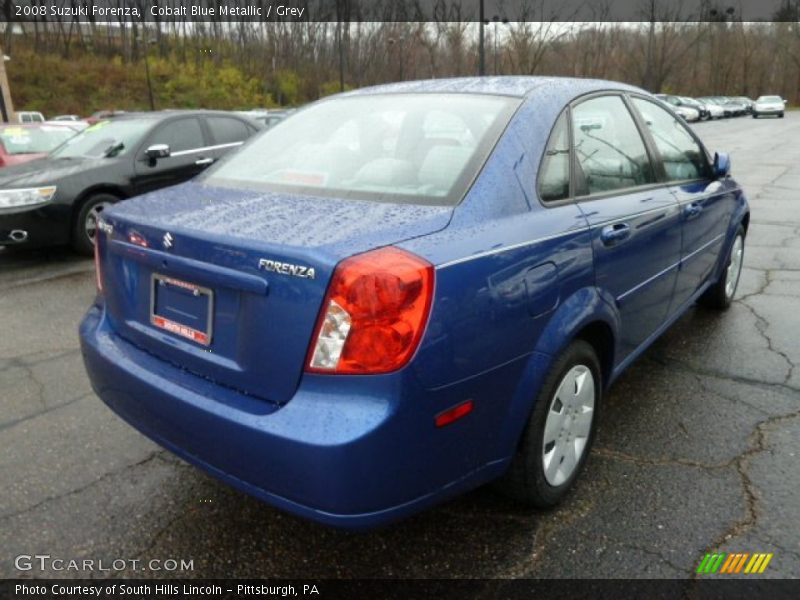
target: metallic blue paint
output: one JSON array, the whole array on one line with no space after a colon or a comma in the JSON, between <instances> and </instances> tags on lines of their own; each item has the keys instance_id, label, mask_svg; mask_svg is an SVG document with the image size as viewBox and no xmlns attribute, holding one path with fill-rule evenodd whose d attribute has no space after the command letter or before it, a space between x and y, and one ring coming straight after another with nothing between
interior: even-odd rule
<instances>
[{"instance_id":1,"label":"metallic blue paint","mask_svg":"<svg viewBox=\"0 0 800 600\"><path fill-rule=\"evenodd\" d=\"M652 187L585 201L543 206L536 192L536 175L549 133L560 113L578 96L600 91L645 94L636 88L603 81L535 78L473 78L395 84L350 93L495 93L525 98L462 202L456 208L403 205L246 192L192 182L121 203L105 213L115 232L98 240L106 291L81 324L82 351L93 386L103 401L142 433L221 479L280 508L331 525L355 529L371 527L400 518L500 476L510 462L539 388L556 356L576 336L600 323L612 337L605 387L720 275L737 226L748 218L747 201L731 178ZM377 376L305 375L303 367L314 325L333 269L345 257L392 243L421 256L435 265L435 296L426 332L412 361L398 372ZM154 271L215 289L214 341L208 349L147 325L151 276ZM315 267L316 279L302 279L258 270L258 259L265 258ZM436 414L468 399L474 400L474 412L446 428L434 427ZM616 223L628 225L624 239L607 240ZM127 242L131 232L148 241L148 249ZM166 231L174 237L171 249L161 243Z\"/></svg>"}]
</instances>

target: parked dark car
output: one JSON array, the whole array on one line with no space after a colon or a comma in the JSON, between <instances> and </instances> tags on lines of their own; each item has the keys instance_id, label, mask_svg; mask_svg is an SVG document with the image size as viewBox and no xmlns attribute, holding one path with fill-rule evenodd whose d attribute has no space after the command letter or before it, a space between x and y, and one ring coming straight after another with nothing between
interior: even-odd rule
<instances>
[{"instance_id":1,"label":"parked dark car","mask_svg":"<svg viewBox=\"0 0 800 600\"><path fill-rule=\"evenodd\" d=\"M730 110L731 116L737 117L749 114L749 106L744 102L735 98L725 96L719 97L719 98L723 105Z\"/></svg>"},{"instance_id":2,"label":"parked dark car","mask_svg":"<svg viewBox=\"0 0 800 600\"><path fill-rule=\"evenodd\" d=\"M742 104L745 108L745 114L752 114L755 102L751 99L747 97L734 97L733 100Z\"/></svg>"},{"instance_id":3,"label":"parked dark car","mask_svg":"<svg viewBox=\"0 0 800 600\"><path fill-rule=\"evenodd\" d=\"M198 174L230 150L240 145L262 127L253 121L227 113L207 111L132 114L98 122L72 137L46 157L31 163L0 169L0 245L24 244L30 247L71 243L76 251L91 255L96 231L97 215L107 207L123 199L185 181Z\"/></svg>"},{"instance_id":4,"label":"parked dark car","mask_svg":"<svg viewBox=\"0 0 800 600\"><path fill-rule=\"evenodd\" d=\"M721 310L731 305L740 275L750 210L739 184L730 177L727 154L710 155L695 133L666 105L640 89L612 82L555 78L495 77L406 82L337 95L301 110L191 182L120 203L102 214L96 248L98 294L80 328L83 355L94 390L113 411L153 440L224 481L285 510L343 528L363 528L384 524L496 479L510 495L533 507L552 507L566 496L588 456L607 386L696 301Z\"/></svg>"}]
</instances>

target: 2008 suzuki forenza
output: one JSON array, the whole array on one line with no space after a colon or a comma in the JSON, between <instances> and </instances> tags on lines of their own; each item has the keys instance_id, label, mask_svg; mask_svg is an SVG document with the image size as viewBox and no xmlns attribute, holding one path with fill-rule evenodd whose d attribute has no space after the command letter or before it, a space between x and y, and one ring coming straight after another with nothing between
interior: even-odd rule
<instances>
[{"instance_id":1,"label":"2008 suzuki forenza","mask_svg":"<svg viewBox=\"0 0 800 600\"><path fill-rule=\"evenodd\" d=\"M513 496L535 507L550 507L566 496L588 455L606 389L633 360L695 301L724 310L732 301L739 277L750 210L723 153L711 157L696 135L664 105L638 88L602 81L514 77L413 82L365 89L318 102L257 137L196 180L120 203L103 214L96 248L98 295L81 326L82 349L94 388L105 403L145 435L213 475L282 509L334 526L364 528L385 523L495 479Z\"/></svg>"}]
</instances>

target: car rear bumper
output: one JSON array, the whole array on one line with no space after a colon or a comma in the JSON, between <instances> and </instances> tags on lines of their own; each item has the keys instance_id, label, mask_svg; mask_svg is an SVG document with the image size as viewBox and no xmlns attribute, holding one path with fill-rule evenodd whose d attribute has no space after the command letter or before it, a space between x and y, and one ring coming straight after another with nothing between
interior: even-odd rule
<instances>
[{"instance_id":1,"label":"car rear bumper","mask_svg":"<svg viewBox=\"0 0 800 600\"><path fill-rule=\"evenodd\" d=\"M63 244L69 242L69 213L66 207L54 205L29 209L24 209L13 212L0 212L0 246L7 245L13 245L31 247L37 247Z\"/></svg>"},{"instance_id":2,"label":"car rear bumper","mask_svg":"<svg viewBox=\"0 0 800 600\"><path fill-rule=\"evenodd\" d=\"M761 115L780 114L784 112L784 109L780 108L762 109L756 109L752 112L755 114Z\"/></svg>"},{"instance_id":3,"label":"car rear bumper","mask_svg":"<svg viewBox=\"0 0 800 600\"><path fill-rule=\"evenodd\" d=\"M397 520L495 478L505 470L509 460L485 460L492 453L475 441L482 425L472 415L443 429L436 429L427 415L443 398L410 398L399 402L397 379L386 375L365 393L362 378L346 378L333 390L323 381L331 376L305 376L293 399L282 407L241 394L185 372L128 343L111 331L101 309L92 307L80 327L83 356L93 387L102 400L124 420L159 444L225 482L279 508L325 524L348 529L365 529ZM472 382L479 395L483 384Z\"/></svg>"}]
</instances>

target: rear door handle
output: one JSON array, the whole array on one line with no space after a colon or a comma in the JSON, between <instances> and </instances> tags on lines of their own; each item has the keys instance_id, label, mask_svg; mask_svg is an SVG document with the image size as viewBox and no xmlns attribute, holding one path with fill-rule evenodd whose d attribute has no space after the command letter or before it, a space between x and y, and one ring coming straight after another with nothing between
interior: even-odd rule
<instances>
[{"instance_id":1,"label":"rear door handle","mask_svg":"<svg viewBox=\"0 0 800 600\"><path fill-rule=\"evenodd\" d=\"M688 218L692 218L698 215L702 212L703 208L701 204L694 202L687 205L684 209L684 215Z\"/></svg>"},{"instance_id":2,"label":"rear door handle","mask_svg":"<svg viewBox=\"0 0 800 600\"><path fill-rule=\"evenodd\" d=\"M604 245L610 246L620 242L630 237L631 231L629 224L625 223L617 223L617 224L606 226L601 231L600 238Z\"/></svg>"},{"instance_id":3,"label":"rear door handle","mask_svg":"<svg viewBox=\"0 0 800 600\"><path fill-rule=\"evenodd\" d=\"M206 166L210 165L214 162L214 158L201 158L197 160L193 163L197 166Z\"/></svg>"}]
</instances>

